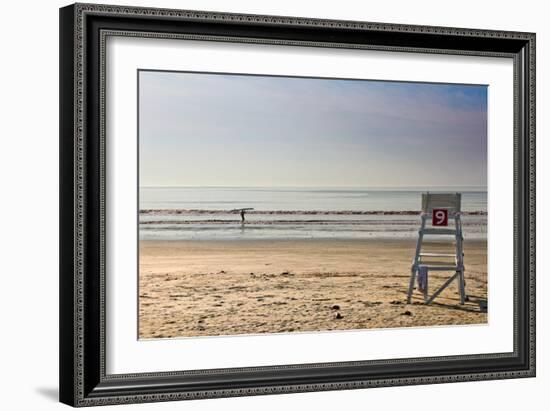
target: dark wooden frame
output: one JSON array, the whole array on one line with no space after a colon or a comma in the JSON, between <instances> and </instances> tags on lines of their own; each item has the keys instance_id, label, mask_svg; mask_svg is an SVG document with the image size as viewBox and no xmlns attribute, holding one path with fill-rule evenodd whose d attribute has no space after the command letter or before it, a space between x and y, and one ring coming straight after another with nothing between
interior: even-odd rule
<instances>
[{"instance_id":1,"label":"dark wooden frame","mask_svg":"<svg viewBox=\"0 0 550 411\"><path fill-rule=\"evenodd\" d=\"M535 376L535 34L527 33L296 18L82 4L60 8L60 394L60 401L71 405L80 406L341 389L526 377ZM206 40L415 52L510 57L514 65L514 352L503 353L396 360L380 360L337 363L293 365L200 371L181 371L127 375L106 375L105 370L104 242L105 224L104 80L105 38L111 35L175 38L196 38Z\"/></svg>"}]
</instances>

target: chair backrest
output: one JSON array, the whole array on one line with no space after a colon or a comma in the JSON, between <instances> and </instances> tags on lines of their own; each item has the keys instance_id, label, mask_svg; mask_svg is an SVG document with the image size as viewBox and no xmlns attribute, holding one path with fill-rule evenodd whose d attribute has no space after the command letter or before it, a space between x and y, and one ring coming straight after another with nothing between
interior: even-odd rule
<instances>
[{"instance_id":1,"label":"chair backrest","mask_svg":"<svg viewBox=\"0 0 550 411\"><path fill-rule=\"evenodd\" d=\"M439 209L437 208L447 209L451 213L456 213L461 211L461 193L432 193L428 192L426 193L422 193L422 212L431 214L434 208Z\"/></svg>"}]
</instances>

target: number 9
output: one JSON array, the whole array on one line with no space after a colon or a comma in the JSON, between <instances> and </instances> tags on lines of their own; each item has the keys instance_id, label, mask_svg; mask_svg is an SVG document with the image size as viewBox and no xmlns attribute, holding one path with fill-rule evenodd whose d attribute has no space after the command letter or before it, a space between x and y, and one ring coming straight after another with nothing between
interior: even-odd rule
<instances>
[{"instance_id":1,"label":"number 9","mask_svg":"<svg viewBox=\"0 0 550 411\"><path fill-rule=\"evenodd\" d=\"M435 214L436 224L443 224L445 220L445 212L442 210L437 210Z\"/></svg>"}]
</instances>

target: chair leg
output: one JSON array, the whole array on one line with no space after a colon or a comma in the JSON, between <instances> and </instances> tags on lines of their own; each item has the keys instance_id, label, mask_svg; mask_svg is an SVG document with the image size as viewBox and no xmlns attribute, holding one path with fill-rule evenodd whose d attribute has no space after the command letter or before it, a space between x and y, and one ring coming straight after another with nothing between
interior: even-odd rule
<instances>
[{"instance_id":1,"label":"chair leg","mask_svg":"<svg viewBox=\"0 0 550 411\"><path fill-rule=\"evenodd\" d=\"M426 270L425 285L423 292L424 302L425 303L428 301L429 297L428 291L429 287L429 272L427 271Z\"/></svg>"},{"instance_id":2,"label":"chair leg","mask_svg":"<svg viewBox=\"0 0 550 411\"><path fill-rule=\"evenodd\" d=\"M410 279L408 292L407 299L407 304L410 304L414 287L414 285L416 274L416 270L414 266L411 269L411 275Z\"/></svg>"},{"instance_id":3,"label":"chair leg","mask_svg":"<svg viewBox=\"0 0 550 411\"><path fill-rule=\"evenodd\" d=\"M465 293L464 276L464 270L462 269L456 273L460 274L458 276L459 284L460 304L463 305L464 305L466 297Z\"/></svg>"}]
</instances>

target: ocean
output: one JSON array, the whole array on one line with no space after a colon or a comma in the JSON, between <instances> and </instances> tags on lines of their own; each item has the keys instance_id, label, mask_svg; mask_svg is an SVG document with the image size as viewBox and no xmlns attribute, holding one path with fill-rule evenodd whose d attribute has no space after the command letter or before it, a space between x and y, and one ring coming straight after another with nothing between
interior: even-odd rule
<instances>
[{"instance_id":1,"label":"ocean","mask_svg":"<svg viewBox=\"0 0 550 411\"><path fill-rule=\"evenodd\" d=\"M426 189L411 187L401 189L333 188L213 187L140 187L139 198L139 232L141 240L226 240L297 239L347 239L378 238L383 239L416 238L420 222L421 193ZM465 239L487 239L487 192L471 187L460 187L444 188L438 187L430 192L462 192L463 228ZM240 208L253 208L246 212L244 225L238 211L232 211Z\"/></svg>"}]
</instances>

